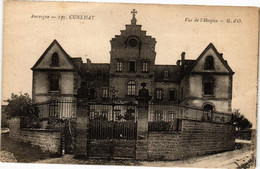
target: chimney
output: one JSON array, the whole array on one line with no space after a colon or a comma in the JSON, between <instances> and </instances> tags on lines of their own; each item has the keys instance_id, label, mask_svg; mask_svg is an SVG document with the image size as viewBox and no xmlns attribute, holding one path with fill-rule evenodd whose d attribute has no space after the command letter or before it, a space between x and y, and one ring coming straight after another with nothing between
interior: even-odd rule
<instances>
[{"instance_id":1,"label":"chimney","mask_svg":"<svg viewBox=\"0 0 260 169\"><path fill-rule=\"evenodd\" d=\"M177 66L180 66L180 60L179 60L176 62Z\"/></svg>"},{"instance_id":2,"label":"chimney","mask_svg":"<svg viewBox=\"0 0 260 169\"><path fill-rule=\"evenodd\" d=\"M181 62L183 66L183 62L185 59L185 52L182 52L181 55Z\"/></svg>"},{"instance_id":3,"label":"chimney","mask_svg":"<svg viewBox=\"0 0 260 169\"><path fill-rule=\"evenodd\" d=\"M219 54L223 59L223 53L219 53Z\"/></svg>"},{"instance_id":4,"label":"chimney","mask_svg":"<svg viewBox=\"0 0 260 169\"><path fill-rule=\"evenodd\" d=\"M87 58L87 64L91 64L91 60Z\"/></svg>"}]
</instances>

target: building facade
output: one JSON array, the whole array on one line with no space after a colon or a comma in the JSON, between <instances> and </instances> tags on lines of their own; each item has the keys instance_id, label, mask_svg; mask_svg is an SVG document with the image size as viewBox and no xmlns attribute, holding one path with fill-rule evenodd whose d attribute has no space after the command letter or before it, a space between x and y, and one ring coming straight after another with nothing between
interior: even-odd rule
<instances>
[{"instance_id":1,"label":"building facade","mask_svg":"<svg viewBox=\"0 0 260 169\"><path fill-rule=\"evenodd\" d=\"M211 42L195 60L185 59L185 52L182 53L180 58L175 65L155 65L156 54L155 47L156 43L156 39L150 36L146 35L146 31L141 30L141 25L137 24L136 16L136 11L133 10L131 24L126 25L126 29L121 31L121 35L117 35L111 40L110 63L105 64L93 63L88 59L84 64L82 58L70 57L55 39L32 68L33 74L33 83L32 96L35 103L45 102L56 99L72 99L84 81L88 89L88 94L92 102L114 102L131 103L136 102L135 97L141 87L142 82L147 83L147 88L152 98L152 102L168 103L172 104L200 108L198 109L226 112L231 112L232 90L232 79L234 73L221 53L218 52Z\"/></svg>"}]
</instances>

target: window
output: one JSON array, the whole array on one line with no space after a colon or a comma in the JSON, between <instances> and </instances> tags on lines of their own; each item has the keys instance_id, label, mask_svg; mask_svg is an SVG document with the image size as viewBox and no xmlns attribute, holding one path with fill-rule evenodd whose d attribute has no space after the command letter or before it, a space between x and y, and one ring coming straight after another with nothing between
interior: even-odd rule
<instances>
[{"instance_id":1,"label":"window","mask_svg":"<svg viewBox=\"0 0 260 169\"><path fill-rule=\"evenodd\" d=\"M169 93L169 100L172 101L176 100L176 91L174 90L170 90Z\"/></svg>"},{"instance_id":2,"label":"window","mask_svg":"<svg viewBox=\"0 0 260 169\"><path fill-rule=\"evenodd\" d=\"M49 109L49 117L58 117L58 102L55 100L54 100L50 102Z\"/></svg>"},{"instance_id":3,"label":"window","mask_svg":"<svg viewBox=\"0 0 260 169\"><path fill-rule=\"evenodd\" d=\"M156 111L154 115L154 121L163 121L163 116L162 112Z\"/></svg>"},{"instance_id":4,"label":"window","mask_svg":"<svg viewBox=\"0 0 260 169\"><path fill-rule=\"evenodd\" d=\"M204 91L204 95L213 95L214 93L214 78L210 76L206 76L205 78L204 76L203 83Z\"/></svg>"},{"instance_id":5,"label":"window","mask_svg":"<svg viewBox=\"0 0 260 169\"><path fill-rule=\"evenodd\" d=\"M142 64L142 71L144 72L148 72L148 62L146 61L145 60Z\"/></svg>"},{"instance_id":6,"label":"window","mask_svg":"<svg viewBox=\"0 0 260 169\"><path fill-rule=\"evenodd\" d=\"M174 130L178 132L182 131L182 120L181 119L177 119L177 120L176 130Z\"/></svg>"},{"instance_id":7,"label":"window","mask_svg":"<svg viewBox=\"0 0 260 169\"><path fill-rule=\"evenodd\" d=\"M51 66L58 66L59 64L59 57L57 53L55 53L57 52L53 53L51 63L52 61Z\"/></svg>"},{"instance_id":8,"label":"window","mask_svg":"<svg viewBox=\"0 0 260 169\"><path fill-rule=\"evenodd\" d=\"M121 110L121 106L117 105L114 106L114 111L115 119L113 120L118 121L122 121L123 117L124 117L122 111Z\"/></svg>"},{"instance_id":9,"label":"window","mask_svg":"<svg viewBox=\"0 0 260 169\"><path fill-rule=\"evenodd\" d=\"M50 77L50 91L58 91L59 89L59 75L57 74L51 74Z\"/></svg>"},{"instance_id":10,"label":"window","mask_svg":"<svg viewBox=\"0 0 260 169\"><path fill-rule=\"evenodd\" d=\"M90 99L94 99L95 97L95 89L93 88L91 89L90 90Z\"/></svg>"},{"instance_id":11,"label":"window","mask_svg":"<svg viewBox=\"0 0 260 169\"><path fill-rule=\"evenodd\" d=\"M132 47L136 47L138 43L138 41L136 39L132 38L129 40L129 45Z\"/></svg>"},{"instance_id":12,"label":"window","mask_svg":"<svg viewBox=\"0 0 260 169\"><path fill-rule=\"evenodd\" d=\"M165 70L164 73L164 77L167 78L168 78L169 74L168 70Z\"/></svg>"},{"instance_id":13,"label":"window","mask_svg":"<svg viewBox=\"0 0 260 169\"><path fill-rule=\"evenodd\" d=\"M207 56L205 60L204 70L205 69L206 70L213 70L214 68L214 61L212 56Z\"/></svg>"},{"instance_id":14,"label":"window","mask_svg":"<svg viewBox=\"0 0 260 169\"><path fill-rule=\"evenodd\" d=\"M127 106L127 110L124 118L126 120L135 120L135 106Z\"/></svg>"},{"instance_id":15,"label":"window","mask_svg":"<svg viewBox=\"0 0 260 169\"><path fill-rule=\"evenodd\" d=\"M157 89L155 92L156 96L155 97L156 100L162 100L162 90L161 89Z\"/></svg>"},{"instance_id":16,"label":"window","mask_svg":"<svg viewBox=\"0 0 260 169\"><path fill-rule=\"evenodd\" d=\"M96 112L95 113L95 109L91 108L90 109L90 118L91 120L95 119L96 116L98 116Z\"/></svg>"},{"instance_id":17,"label":"window","mask_svg":"<svg viewBox=\"0 0 260 169\"><path fill-rule=\"evenodd\" d=\"M173 122L175 118L174 112L170 111L168 113L167 121L169 122Z\"/></svg>"},{"instance_id":18,"label":"window","mask_svg":"<svg viewBox=\"0 0 260 169\"><path fill-rule=\"evenodd\" d=\"M135 72L135 61L130 61L129 68L130 73L131 72Z\"/></svg>"},{"instance_id":19,"label":"window","mask_svg":"<svg viewBox=\"0 0 260 169\"><path fill-rule=\"evenodd\" d=\"M108 89L103 89L102 92L102 97L104 98L108 98Z\"/></svg>"},{"instance_id":20,"label":"window","mask_svg":"<svg viewBox=\"0 0 260 169\"><path fill-rule=\"evenodd\" d=\"M135 95L136 84L135 81L131 80L127 83L127 95Z\"/></svg>"},{"instance_id":21,"label":"window","mask_svg":"<svg viewBox=\"0 0 260 169\"><path fill-rule=\"evenodd\" d=\"M100 116L100 120L106 120L104 121L108 120L108 110L106 109L102 109L101 112Z\"/></svg>"},{"instance_id":22,"label":"window","mask_svg":"<svg viewBox=\"0 0 260 169\"><path fill-rule=\"evenodd\" d=\"M117 61L116 64L116 71L122 71L122 67L123 63L122 61Z\"/></svg>"}]
</instances>

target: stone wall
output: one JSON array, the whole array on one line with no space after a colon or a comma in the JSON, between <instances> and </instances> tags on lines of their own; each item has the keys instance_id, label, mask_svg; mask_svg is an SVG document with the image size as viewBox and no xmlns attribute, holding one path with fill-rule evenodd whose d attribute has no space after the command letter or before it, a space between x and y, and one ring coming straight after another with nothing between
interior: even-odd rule
<instances>
[{"instance_id":1,"label":"stone wall","mask_svg":"<svg viewBox=\"0 0 260 169\"><path fill-rule=\"evenodd\" d=\"M15 140L25 142L29 142L33 145L38 146L40 147L42 151L48 151L53 154L56 154L61 152L61 133L58 131L42 129L20 129L20 118L12 118L10 121L9 126L10 132L9 134L10 138L14 139Z\"/></svg>"},{"instance_id":2,"label":"stone wall","mask_svg":"<svg viewBox=\"0 0 260 169\"><path fill-rule=\"evenodd\" d=\"M149 132L148 137L148 160L174 160L181 159L193 156L207 154L224 151L230 150L234 149L235 143L235 129L230 125L226 124L222 124L202 122L196 121L182 120L182 130L179 132L173 133L153 132Z\"/></svg>"},{"instance_id":3,"label":"stone wall","mask_svg":"<svg viewBox=\"0 0 260 169\"><path fill-rule=\"evenodd\" d=\"M136 159L149 160L176 160L199 155L215 153L234 149L235 143L235 128L228 124L223 124L186 120L182 120L181 130L177 132L148 132L148 136L141 137L144 132L138 134L136 154ZM26 129L20 129L20 118L12 118L10 121L10 136L12 139L24 142L29 142L33 145L39 146L44 151L48 151L54 154L61 153L61 132L52 130ZM79 135L76 139L76 150L75 155L87 155L86 142L86 136ZM86 131L77 120L77 127L78 125L77 133L86 133ZM85 124L86 120L82 119L83 124ZM139 140L144 137L146 139ZM79 132L80 129L84 132ZM147 131L146 126L145 129Z\"/></svg>"}]
</instances>

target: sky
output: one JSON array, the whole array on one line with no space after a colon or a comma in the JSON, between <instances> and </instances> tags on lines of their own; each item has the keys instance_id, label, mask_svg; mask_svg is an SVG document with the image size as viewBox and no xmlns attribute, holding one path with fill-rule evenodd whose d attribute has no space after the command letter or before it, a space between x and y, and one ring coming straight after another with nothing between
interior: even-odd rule
<instances>
[{"instance_id":1,"label":"sky","mask_svg":"<svg viewBox=\"0 0 260 169\"><path fill-rule=\"evenodd\" d=\"M131 24L131 9L137 9L137 24L142 24L142 30L146 30L148 35L156 38L156 64L176 64L176 60L180 59L180 55L184 50L187 59L196 59L209 43L213 43L216 48L223 56L235 73L233 77L233 93L232 108L240 110L255 126L256 122L257 85L258 41L258 12L256 8L248 7L215 7L193 6L155 5L119 4L89 3L81 3L29 2L23 3L15 2L9 2L5 4L4 15L3 51L2 74L2 101L10 97L11 93L28 92L31 96L32 90L32 72L30 69L35 63L55 38L71 57L81 57L85 63L87 57L94 63L109 63L110 59L110 40L116 35L120 35L120 30L124 30L126 24ZM75 15L95 16L91 20L75 19L69 19ZM54 16L57 18L32 18L32 16ZM213 22L200 22L205 20L204 18ZM67 19L61 20L63 15ZM193 22L197 18L199 22Z\"/></svg>"}]
</instances>

